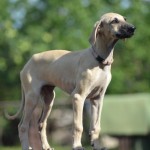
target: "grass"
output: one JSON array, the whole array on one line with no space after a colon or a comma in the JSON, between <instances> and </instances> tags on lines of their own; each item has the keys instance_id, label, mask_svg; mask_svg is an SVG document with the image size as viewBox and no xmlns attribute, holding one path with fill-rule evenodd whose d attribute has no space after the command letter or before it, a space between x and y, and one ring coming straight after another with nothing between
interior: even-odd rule
<instances>
[{"instance_id":1,"label":"grass","mask_svg":"<svg viewBox=\"0 0 150 150\"><path fill-rule=\"evenodd\" d=\"M0 150L21 150L21 147L0 147ZM70 150L70 148L68 147L64 147L66 146L60 147L56 146L55 149L56 150Z\"/></svg>"},{"instance_id":2,"label":"grass","mask_svg":"<svg viewBox=\"0 0 150 150\"><path fill-rule=\"evenodd\" d=\"M0 145L0 150L20 150L22 148L18 147L1 147Z\"/></svg>"},{"instance_id":3,"label":"grass","mask_svg":"<svg viewBox=\"0 0 150 150\"><path fill-rule=\"evenodd\" d=\"M21 147L17 147L11 146L13 147L1 147L0 145L0 150L21 150ZM70 150L72 148L68 146L61 146L63 147L58 146L54 146L54 149L57 150Z\"/></svg>"}]
</instances>

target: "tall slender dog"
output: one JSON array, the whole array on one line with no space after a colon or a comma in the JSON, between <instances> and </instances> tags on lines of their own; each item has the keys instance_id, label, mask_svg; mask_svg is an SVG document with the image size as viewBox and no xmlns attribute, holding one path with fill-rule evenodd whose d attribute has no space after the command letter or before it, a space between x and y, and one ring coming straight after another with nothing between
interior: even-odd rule
<instances>
[{"instance_id":1,"label":"tall slender dog","mask_svg":"<svg viewBox=\"0 0 150 150\"><path fill-rule=\"evenodd\" d=\"M73 104L73 118L72 149L75 150L83 150L81 142L82 130L83 132L82 119L83 107L85 99L90 99L91 103L91 117L90 132L91 144L94 150L102 150L99 143L100 125L101 109L102 111L103 100L105 92L111 80L111 65L113 62L113 55L114 47L116 43L119 39L123 39L131 37L134 34L135 28L133 25L128 23L124 17L118 14L114 13L107 13L102 16L99 21L97 21L92 32L89 40L92 47L76 52L72 52L64 50L58 50L48 51L36 54L32 56L32 57L24 67L20 74L22 90L22 105L20 109L16 115L7 117L11 119L15 119L22 110L23 112L23 116L21 121L18 127L19 132L19 136L23 150L28 150L30 146L28 134L29 130L29 123L30 123L33 111L42 95L44 103L44 107L42 116L39 122L40 129L40 133L42 145L44 150L53 150L48 143L46 136L46 127L47 119L51 111L55 95L54 90L56 86L60 88L66 92L70 94L70 98Z\"/></svg>"}]
</instances>

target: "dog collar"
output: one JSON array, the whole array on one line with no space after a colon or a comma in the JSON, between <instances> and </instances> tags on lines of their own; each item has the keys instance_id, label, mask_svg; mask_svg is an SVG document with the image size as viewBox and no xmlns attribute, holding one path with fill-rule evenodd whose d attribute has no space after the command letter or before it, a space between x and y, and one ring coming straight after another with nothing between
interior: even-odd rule
<instances>
[{"instance_id":1,"label":"dog collar","mask_svg":"<svg viewBox=\"0 0 150 150\"><path fill-rule=\"evenodd\" d=\"M96 60L100 63L104 63L103 62L105 59L98 55L95 50L93 44L92 46L92 54Z\"/></svg>"}]
</instances>

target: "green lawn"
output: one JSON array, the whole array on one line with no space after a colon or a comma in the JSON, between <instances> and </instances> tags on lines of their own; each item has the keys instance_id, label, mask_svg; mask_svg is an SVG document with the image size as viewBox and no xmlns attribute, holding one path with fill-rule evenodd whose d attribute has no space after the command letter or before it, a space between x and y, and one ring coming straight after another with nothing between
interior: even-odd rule
<instances>
[{"instance_id":1,"label":"green lawn","mask_svg":"<svg viewBox=\"0 0 150 150\"><path fill-rule=\"evenodd\" d=\"M21 150L21 147L0 147L0 150ZM56 145L55 150L70 150L70 148L68 147L64 147L66 146L62 147L57 147Z\"/></svg>"}]
</instances>

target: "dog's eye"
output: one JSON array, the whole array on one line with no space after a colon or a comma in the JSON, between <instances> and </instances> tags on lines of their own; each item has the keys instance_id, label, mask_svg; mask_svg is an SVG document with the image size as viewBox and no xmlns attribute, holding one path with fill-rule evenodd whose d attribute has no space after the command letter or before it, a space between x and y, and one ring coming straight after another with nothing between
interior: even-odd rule
<instances>
[{"instance_id":1,"label":"dog's eye","mask_svg":"<svg viewBox=\"0 0 150 150\"><path fill-rule=\"evenodd\" d=\"M116 18L114 18L111 23L119 23L119 20Z\"/></svg>"},{"instance_id":2,"label":"dog's eye","mask_svg":"<svg viewBox=\"0 0 150 150\"><path fill-rule=\"evenodd\" d=\"M127 19L125 16L124 18L125 22Z\"/></svg>"}]
</instances>

